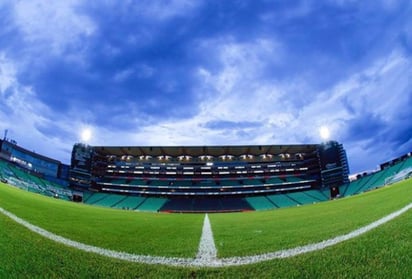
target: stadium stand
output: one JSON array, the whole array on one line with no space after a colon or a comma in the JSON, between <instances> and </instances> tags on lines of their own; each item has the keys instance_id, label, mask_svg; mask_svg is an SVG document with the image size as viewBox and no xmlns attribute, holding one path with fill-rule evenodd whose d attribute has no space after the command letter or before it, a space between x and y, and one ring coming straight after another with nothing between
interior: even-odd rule
<instances>
[{"instance_id":1,"label":"stadium stand","mask_svg":"<svg viewBox=\"0 0 412 279\"><path fill-rule=\"evenodd\" d=\"M412 172L412 157L410 153L394 160L385 163L380 166L380 170L370 174L364 175L358 178L347 185L341 187L344 191L342 196L348 196L357 194L377 188L378 188L390 183L392 178L398 174L402 174L396 180L404 179L410 176L408 171L410 167Z\"/></svg>"},{"instance_id":2,"label":"stadium stand","mask_svg":"<svg viewBox=\"0 0 412 279\"><path fill-rule=\"evenodd\" d=\"M113 206L115 208L130 210L134 210L138 208L143 202L145 199L144 197L136 196L122 196L125 198Z\"/></svg>"},{"instance_id":3,"label":"stadium stand","mask_svg":"<svg viewBox=\"0 0 412 279\"><path fill-rule=\"evenodd\" d=\"M72 190L68 188L68 180L69 166L62 164L58 161L41 155L18 146L16 142L6 139L0 140L0 172L1 180L15 186L32 192L67 200L71 200L73 196Z\"/></svg>"},{"instance_id":4,"label":"stadium stand","mask_svg":"<svg viewBox=\"0 0 412 279\"><path fill-rule=\"evenodd\" d=\"M167 202L167 199L165 198L156 198L150 197L152 198L146 198L143 202L143 203L139 205L137 209L140 211L151 211L155 212L159 211L162 206Z\"/></svg>"},{"instance_id":5,"label":"stadium stand","mask_svg":"<svg viewBox=\"0 0 412 279\"><path fill-rule=\"evenodd\" d=\"M199 212L233 212L254 210L254 208L244 199L225 197L211 198L197 197L187 198L181 197L183 198L176 198L170 199L158 210L164 212L178 212L182 213Z\"/></svg>"},{"instance_id":6,"label":"stadium stand","mask_svg":"<svg viewBox=\"0 0 412 279\"><path fill-rule=\"evenodd\" d=\"M269 200L266 196L257 196L255 197L248 197L246 198L247 202L251 205L254 210L265 210L272 209L276 207L277 207L274 203Z\"/></svg>"},{"instance_id":7,"label":"stadium stand","mask_svg":"<svg viewBox=\"0 0 412 279\"><path fill-rule=\"evenodd\" d=\"M122 200L124 199L124 196L120 195L110 194L106 194L108 195L104 198L99 200L94 203L96 205L107 207L112 207L114 206Z\"/></svg>"},{"instance_id":8,"label":"stadium stand","mask_svg":"<svg viewBox=\"0 0 412 279\"><path fill-rule=\"evenodd\" d=\"M310 197L314 199L314 202L324 201L329 200L330 196L329 193L329 189L327 194L326 195L324 191L312 190L307 190L309 191L304 191L303 193Z\"/></svg>"},{"instance_id":9,"label":"stadium stand","mask_svg":"<svg viewBox=\"0 0 412 279\"><path fill-rule=\"evenodd\" d=\"M170 147L95 147L82 144L74 144L70 167L54 160L24 149L4 140L0 140L0 177L1 181L32 192L61 199L81 201L87 204L120 209L159 212L216 212L262 210L316 203L330 199L353 195L378 188L412 176L412 157L410 153L380 165L379 171L363 175L358 175L357 179L349 183L346 155L342 146L336 142L329 142L317 145L293 145Z\"/></svg>"},{"instance_id":10,"label":"stadium stand","mask_svg":"<svg viewBox=\"0 0 412 279\"><path fill-rule=\"evenodd\" d=\"M300 205L297 202L291 199L286 195L280 194L276 195L270 195L266 197L276 206L279 207L288 207Z\"/></svg>"},{"instance_id":11,"label":"stadium stand","mask_svg":"<svg viewBox=\"0 0 412 279\"><path fill-rule=\"evenodd\" d=\"M274 208L279 207L265 196L269 196L309 190L322 191L332 186L336 187L347 182L347 161L342 145L336 142L330 142L317 145L278 145L242 146L125 147L91 146L76 143L73 148L70 175L70 188L79 191L90 191L100 193L139 196L147 199L137 207L129 206L140 210L191 211L244 210ZM322 193L298 196L285 197L284 203L301 204L319 201ZM85 203L96 202L89 198Z\"/></svg>"},{"instance_id":12,"label":"stadium stand","mask_svg":"<svg viewBox=\"0 0 412 279\"><path fill-rule=\"evenodd\" d=\"M286 194L288 197L296 202L301 205L315 203L319 201L319 200L316 199L309 195L305 194L305 192L293 192L295 193L290 193Z\"/></svg>"},{"instance_id":13,"label":"stadium stand","mask_svg":"<svg viewBox=\"0 0 412 279\"><path fill-rule=\"evenodd\" d=\"M0 172L1 180L8 183L12 185L31 192L62 199L67 200L72 200L72 191L62 186L57 184L38 177L30 173L24 169L10 162L7 162L0 159Z\"/></svg>"}]
</instances>

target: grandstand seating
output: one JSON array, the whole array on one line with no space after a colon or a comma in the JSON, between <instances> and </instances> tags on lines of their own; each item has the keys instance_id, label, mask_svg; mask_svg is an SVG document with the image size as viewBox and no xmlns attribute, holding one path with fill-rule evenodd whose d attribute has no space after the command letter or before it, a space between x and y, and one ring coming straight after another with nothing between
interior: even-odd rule
<instances>
[{"instance_id":1,"label":"grandstand seating","mask_svg":"<svg viewBox=\"0 0 412 279\"><path fill-rule=\"evenodd\" d=\"M325 192L318 190L309 190L307 191L293 192L285 194L280 194L264 196L248 197L246 199L252 207L256 210L263 210L276 208L281 207L287 207L314 203L324 201L329 199L329 191Z\"/></svg>"},{"instance_id":2,"label":"grandstand seating","mask_svg":"<svg viewBox=\"0 0 412 279\"><path fill-rule=\"evenodd\" d=\"M139 207L145 199L144 197L136 196L122 196L125 197L121 201L111 207L122 209L133 210Z\"/></svg>"},{"instance_id":3,"label":"grandstand seating","mask_svg":"<svg viewBox=\"0 0 412 279\"><path fill-rule=\"evenodd\" d=\"M374 173L363 176L354 181L347 185L346 189L342 187L340 188L346 190L341 194L344 196L348 196L361 193L367 191L384 186L388 180L388 178L392 177L406 168L412 167L412 156L406 159L399 162L394 163L393 165L389 166L384 169Z\"/></svg>"},{"instance_id":4,"label":"grandstand seating","mask_svg":"<svg viewBox=\"0 0 412 279\"><path fill-rule=\"evenodd\" d=\"M244 185L258 185L262 184L262 181L258 179L245 179L243 182Z\"/></svg>"},{"instance_id":5,"label":"grandstand seating","mask_svg":"<svg viewBox=\"0 0 412 279\"><path fill-rule=\"evenodd\" d=\"M290 176L286 177L286 182L292 182L290 183L297 182L301 182L302 180L303 179L293 176Z\"/></svg>"},{"instance_id":6,"label":"grandstand seating","mask_svg":"<svg viewBox=\"0 0 412 279\"><path fill-rule=\"evenodd\" d=\"M140 211L150 211L155 212L159 211L162 206L167 202L167 199L165 198L161 198L149 197L151 198L146 198L142 204L137 208Z\"/></svg>"},{"instance_id":7,"label":"grandstand seating","mask_svg":"<svg viewBox=\"0 0 412 279\"><path fill-rule=\"evenodd\" d=\"M323 183L320 174L319 153L320 145L298 145L232 146L221 146L209 147L205 146L171 147L127 147L87 146L75 143L72 154L78 154L72 158L70 186L74 189L138 195L150 197L157 197L161 196L170 198L206 196L211 197L215 196L226 197L233 196L241 199L253 195L264 195L268 193L287 192L318 187ZM334 154L334 160L343 160L340 156ZM335 148L342 148L338 143L331 143Z\"/></svg>"},{"instance_id":8,"label":"grandstand seating","mask_svg":"<svg viewBox=\"0 0 412 279\"><path fill-rule=\"evenodd\" d=\"M91 195L88 198L84 199L84 202L90 204L94 204L100 201L101 200L103 200L111 195L112 194L104 193L95 193Z\"/></svg>"},{"instance_id":9,"label":"grandstand seating","mask_svg":"<svg viewBox=\"0 0 412 279\"><path fill-rule=\"evenodd\" d=\"M314 202L325 201L329 199L330 194L329 193L329 189L327 192L318 190L310 190L302 192L309 196L313 198L314 200Z\"/></svg>"},{"instance_id":10,"label":"grandstand seating","mask_svg":"<svg viewBox=\"0 0 412 279\"><path fill-rule=\"evenodd\" d=\"M298 204L297 202L291 199L286 195L280 194L276 194L274 195L270 195L266 197L276 206L279 207L286 207L297 206Z\"/></svg>"},{"instance_id":11,"label":"grandstand seating","mask_svg":"<svg viewBox=\"0 0 412 279\"><path fill-rule=\"evenodd\" d=\"M272 177L267 179L266 178L266 183L269 184L281 184L285 182L283 181L278 177Z\"/></svg>"},{"instance_id":12,"label":"grandstand seating","mask_svg":"<svg viewBox=\"0 0 412 279\"><path fill-rule=\"evenodd\" d=\"M308 204L329 200L331 190L327 187L316 188L320 179L312 175L300 176L300 172L287 173L269 172L269 166L252 165L247 174L243 174L244 167L238 168L242 170L240 175L231 175L239 170L230 166L225 168L232 168L232 172L222 175L204 175L189 178L185 175L176 176L134 175L123 175L119 173L104 177L96 181L100 188L92 189L93 193L87 190L82 192L84 203L93 205L123 209L145 211L192 212L236 211L247 210L264 210ZM40 174L32 172L11 162L0 160L0 178L8 183L32 192L67 200L71 200L73 192L63 185L46 179ZM384 164L382 170L363 176L348 184L341 185L339 188L341 197L353 195L380 187L411 175L412 171L412 156L408 156Z\"/></svg>"},{"instance_id":13,"label":"grandstand seating","mask_svg":"<svg viewBox=\"0 0 412 279\"><path fill-rule=\"evenodd\" d=\"M169 186L170 182L166 180L151 180L149 184L148 182L148 185L157 186Z\"/></svg>"},{"instance_id":14,"label":"grandstand seating","mask_svg":"<svg viewBox=\"0 0 412 279\"><path fill-rule=\"evenodd\" d=\"M32 192L66 200L71 200L72 195L72 191L63 187L54 182L51 182L32 174L25 170L11 163L1 160L0 161L0 177L10 184L15 186Z\"/></svg>"},{"instance_id":15,"label":"grandstand seating","mask_svg":"<svg viewBox=\"0 0 412 279\"><path fill-rule=\"evenodd\" d=\"M247 197L246 199L248 203L252 206L254 210L263 210L272 209L277 207L274 203L265 196L256 196L254 197Z\"/></svg>"},{"instance_id":16,"label":"grandstand seating","mask_svg":"<svg viewBox=\"0 0 412 279\"><path fill-rule=\"evenodd\" d=\"M213 187L220 186L219 184L218 186L214 180L199 180L201 181L197 181L196 184L197 185L201 187Z\"/></svg>"},{"instance_id":17,"label":"grandstand seating","mask_svg":"<svg viewBox=\"0 0 412 279\"><path fill-rule=\"evenodd\" d=\"M329 199L329 189L318 190L312 189L305 191L246 197L242 199L230 199L222 197L218 199L187 199L183 198L174 200L158 197L127 196L118 194L83 192L83 199L85 203L94 205L124 209L148 211L196 212L203 211L213 211L264 210L282 207L294 206L313 203ZM299 177L290 176L283 178L274 176L264 179L257 178L232 179L228 178L221 179L218 185L215 180L200 180L196 181L186 180L178 180L172 183L166 180L150 180L150 184L144 179L126 179L120 178L111 179L107 183L113 185L123 185L147 187L198 187L199 189L211 187L246 187L256 185L262 182L266 185L285 185L285 183L302 181ZM0 159L0 176L14 184L35 193L52 196L60 189L65 190L62 186L33 175L22 169ZM340 187L340 196L349 196L384 185L386 180L404 169L412 166L412 157L388 167L383 170L360 178L346 185ZM60 198L70 200L69 195L61 195Z\"/></svg>"},{"instance_id":18,"label":"grandstand seating","mask_svg":"<svg viewBox=\"0 0 412 279\"><path fill-rule=\"evenodd\" d=\"M165 212L229 212L251 210L255 209L244 199L234 198L229 197L211 198L206 198L196 197L194 198L178 198L170 199L158 210Z\"/></svg>"},{"instance_id":19,"label":"grandstand seating","mask_svg":"<svg viewBox=\"0 0 412 279\"><path fill-rule=\"evenodd\" d=\"M367 181L371 179L372 175L368 175L370 176L365 176L358 179L354 181L347 185L346 189L343 190L345 191L341 193L343 197L344 196L349 196L359 192L358 191L363 187L363 186Z\"/></svg>"},{"instance_id":20,"label":"grandstand seating","mask_svg":"<svg viewBox=\"0 0 412 279\"><path fill-rule=\"evenodd\" d=\"M305 194L305 192L292 192L294 193L290 193L286 194L290 199L295 201L296 202L301 205L306 204L315 203L320 201L309 195Z\"/></svg>"},{"instance_id":21,"label":"grandstand seating","mask_svg":"<svg viewBox=\"0 0 412 279\"><path fill-rule=\"evenodd\" d=\"M116 204L120 202L125 198L123 195L118 195L110 194L103 199L99 200L94 203L96 205L108 207L112 207L116 205Z\"/></svg>"},{"instance_id":22,"label":"grandstand seating","mask_svg":"<svg viewBox=\"0 0 412 279\"><path fill-rule=\"evenodd\" d=\"M223 211L235 211L243 209L258 210L264 210L282 207L294 206L322 201L329 199L329 189L317 190L312 190L273 195L245 197L243 202L233 199L222 198L218 199L175 199L172 203L171 199L155 197L128 196L106 193L94 193L84 192L83 197L85 203L94 205L133 210L152 211L192 212L222 210ZM65 189L62 186L30 174L26 171L0 159L0 176L5 179L26 189L32 192L52 196L54 192L47 189ZM412 157L383 170L360 178L347 185L342 185L340 189L342 196L352 195L378 187L383 186L388 178L408 167L412 167ZM245 187L264 182L266 184L277 184L282 185L286 182L299 182L300 178L291 176L283 179L275 176L263 180L252 178L246 178L242 180L230 179L221 179L218 186L215 180L202 180L196 181L184 180L176 181L172 186L179 187L191 187L191 185L198 187ZM140 179L134 179L130 180L122 179L112 179L107 183L121 185L133 185L148 186L147 181ZM160 186L170 186L170 182L165 180L151 180L149 185L153 187ZM64 199L71 199L66 195L59 196Z\"/></svg>"},{"instance_id":23,"label":"grandstand seating","mask_svg":"<svg viewBox=\"0 0 412 279\"><path fill-rule=\"evenodd\" d=\"M140 185L147 185L147 182L141 179L134 179L128 182L130 183L127 184L132 185L137 185L135 186Z\"/></svg>"},{"instance_id":24,"label":"grandstand seating","mask_svg":"<svg viewBox=\"0 0 412 279\"><path fill-rule=\"evenodd\" d=\"M240 180L221 180L220 182L220 186L238 186L243 185L240 182Z\"/></svg>"}]
</instances>

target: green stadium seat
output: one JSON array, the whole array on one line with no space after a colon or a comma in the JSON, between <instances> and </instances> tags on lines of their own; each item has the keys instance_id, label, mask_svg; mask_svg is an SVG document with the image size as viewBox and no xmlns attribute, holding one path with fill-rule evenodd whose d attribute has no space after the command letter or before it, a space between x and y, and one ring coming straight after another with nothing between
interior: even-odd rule
<instances>
[{"instance_id":1,"label":"green stadium seat","mask_svg":"<svg viewBox=\"0 0 412 279\"><path fill-rule=\"evenodd\" d=\"M257 196L253 197L249 197L245 198L252 208L256 210L266 210L276 208L276 205L271 202L266 196Z\"/></svg>"},{"instance_id":2,"label":"green stadium seat","mask_svg":"<svg viewBox=\"0 0 412 279\"><path fill-rule=\"evenodd\" d=\"M167 198L163 198L149 197L151 198L146 198L143 203L136 208L137 210L142 211L150 211L155 212L159 211L162 206L167 202Z\"/></svg>"},{"instance_id":3,"label":"green stadium seat","mask_svg":"<svg viewBox=\"0 0 412 279\"><path fill-rule=\"evenodd\" d=\"M320 201L308 195L303 192L292 192L294 193L290 193L286 194L289 198L295 201L299 204L303 205L304 204L310 204L315 203Z\"/></svg>"},{"instance_id":4,"label":"green stadium seat","mask_svg":"<svg viewBox=\"0 0 412 279\"><path fill-rule=\"evenodd\" d=\"M271 195L267 196L270 201L276 205L278 207L286 207L297 206L298 204L298 203L292 200L287 196L283 194L277 194L275 195Z\"/></svg>"},{"instance_id":5,"label":"green stadium seat","mask_svg":"<svg viewBox=\"0 0 412 279\"><path fill-rule=\"evenodd\" d=\"M113 206L115 208L124 209L128 209L132 210L137 208L137 207L141 205L142 202L146 199L145 197L135 196L124 196L124 199L122 200L118 203Z\"/></svg>"}]
</instances>

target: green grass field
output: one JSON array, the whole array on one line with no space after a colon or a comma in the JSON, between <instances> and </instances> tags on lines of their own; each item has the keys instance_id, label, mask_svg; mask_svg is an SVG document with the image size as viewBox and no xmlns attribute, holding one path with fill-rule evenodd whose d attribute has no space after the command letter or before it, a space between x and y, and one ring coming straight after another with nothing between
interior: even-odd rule
<instances>
[{"instance_id":1,"label":"green grass field","mask_svg":"<svg viewBox=\"0 0 412 279\"><path fill-rule=\"evenodd\" d=\"M273 251L321 241L337 235L346 233L372 222L412 202L412 187L398 187L384 188L348 198L299 207L279 209L267 212L262 211L254 212L209 215L213 228L215 241L220 257L241 256Z\"/></svg>"},{"instance_id":2,"label":"green grass field","mask_svg":"<svg viewBox=\"0 0 412 279\"><path fill-rule=\"evenodd\" d=\"M150 278L181 277L282 278L412 278L412 212L410 211L396 219L362 236L323 250L287 259L281 259L245 266L222 268L180 268L124 262L81 251L50 241L27 230L4 215L0 215L0 278L107 278ZM140 213L101 208L61 201L26 192L0 184L0 206L22 218L54 233L85 243L115 250L152 255L188 257L194 257L197 251L204 214L174 214ZM353 197L301 207L261 212L218 214L209 214L219 257L251 255L309 243L345 233L376 220L412 202L412 179L395 185Z\"/></svg>"},{"instance_id":3,"label":"green grass field","mask_svg":"<svg viewBox=\"0 0 412 279\"><path fill-rule=\"evenodd\" d=\"M169 214L141 213L97 207L58 200L39 195L2 185L0 192L0 206L35 225L39 226L47 230L70 239L104 248L134 253L165 256L194 257L196 255L203 222L203 216L194 214L181 216Z\"/></svg>"}]
</instances>

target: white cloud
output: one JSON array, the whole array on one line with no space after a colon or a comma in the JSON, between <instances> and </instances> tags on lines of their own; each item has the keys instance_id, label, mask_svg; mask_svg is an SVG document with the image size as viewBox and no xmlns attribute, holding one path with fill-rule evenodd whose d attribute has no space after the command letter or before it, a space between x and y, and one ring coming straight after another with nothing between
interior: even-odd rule
<instances>
[{"instance_id":1,"label":"white cloud","mask_svg":"<svg viewBox=\"0 0 412 279\"><path fill-rule=\"evenodd\" d=\"M220 72L214 74L204 69L199 69L199 74L207 85L201 90L214 90L218 92L210 96L206 93L197 115L189 119L177 120L166 120L156 124L147 126L133 137L134 141L139 144L171 145L238 144L268 144L320 142L319 127L326 126L331 130L331 138L341 141L348 131L347 122L357 117L361 120L368 114L379 115L386 123L386 129L390 129L391 121L395 121L399 110L406 109L405 104L411 96L408 90L412 76L411 60L395 50L386 57L376 59L375 63L339 82L322 92L306 91L311 97L309 102L296 109L290 102L294 97L290 95L299 86L305 87L305 83L293 85L255 80L254 71L247 72L246 62L237 64L226 63ZM389 143L374 142L374 135L380 131L372 131L369 138L354 139L344 143L353 162L353 169L358 170L362 167L374 168L393 154L390 149L377 153L376 149L371 149L371 145L382 148ZM245 128L207 127L205 123L222 120L235 122L256 121L257 125ZM227 79L230 86L222 86L222 80ZM233 62L236 55L233 54L229 61ZM370 162L364 162L365 158L369 158Z\"/></svg>"},{"instance_id":2,"label":"white cloud","mask_svg":"<svg viewBox=\"0 0 412 279\"><path fill-rule=\"evenodd\" d=\"M116 130L92 125L98 116L94 111L77 111L75 106L70 107L66 115L57 115L46 105L39 100L38 95L29 85L19 84L17 62L7 59L6 54L0 54L0 105L6 109L0 111L0 130L9 129L12 136L29 149L37 149L41 153L67 162L70 157L68 151L79 138L80 131L86 126L93 130L92 145L195 145L218 144L271 144L317 142L321 141L318 131L320 126L327 126L331 131L332 138L340 140L348 133L347 122L367 114L378 115L389 127L411 97L412 63L410 58L397 49L371 63L320 92L311 90L312 75L293 77L288 80L276 78L268 68L277 67L287 70L288 47L276 37L261 37L240 42L228 36L201 41L193 47L206 54L214 67L200 66L197 73L198 85L194 87L200 103L194 104L200 108L197 114L185 119L164 119L154 123L143 118L135 119L136 129L124 130L120 128ZM39 53L46 50L58 55L64 54L68 49L81 47L84 37L92 36L97 27L89 17L79 12L80 0L49 2L36 0L15 2L14 16L26 42ZM199 2L174 0L170 1L157 1L129 2L138 11L134 15L161 22L180 16L188 16L198 7ZM112 77L120 82L130 78L148 78L156 76L156 69L147 64L138 64L120 71ZM365 151L370 141L364 138L347 143L352 156L360 159L369 155L375 163L384 155ZM312 2L305 1L291 13L290 17L304 16L311 12ZM107 44L103 51L108 55L115 57L123 50ZM121 121L127 117L127 109L117 115L109 115L116 121ZM41 129L55 127L61 131L60 135L47 134ZM227 128L217 124L222 123L246 123L250 125ZM165 91L174 89L177 84L159 81ZM139 36L128 39L139 41ZM218 123L211 128L207 123ZM349 1L336 1L346 5ZM319 59L331 59L320 55ZM154 97L150 102L158 102ZM129 115L141 115L136 112Z\"/></svg>"},{"instance_id":3,"label":"white cloud","mask_svg":"<svg viewBox=\"0 0 412 279\"><path fill-rule=\"evenodd\" d=\"M309 15L313 11L315 2L317 5L319 1L305 0L300 1L296 1L290 6L286 9L281 11L272 10L268 10L268 11L262 14L261 19L265 22L284 22L302 18Z\"/></svg>"},{"instance_id":4,"label":"white cloud","mask_svg":"<svg viewBox=\"0 0 412 279\"><path fill-rule=\"evenodd\" d=\"M275 39L258 39L253 42L247 43L235 43L228 39L223 39L218 42L208 42L204 43L203 47L210 48L208 52L213 54L214 51L219 62L222 65L220 71L215 72L211 72L204 68L200 68L198 72L202 94L201 114L206 118L230 121L259 121L267 118L261 113L268 111L277 111L277 115L283 115L284 110L281 104L281 99L285 93L273 82L267 81L263 75L267 73L265 68L268 64L275 65L281 62L283 50L280 44ZM277 117L272 120L275 121Z\"/></svg>"},{"instance_id":5,"label":"white cloud","mask_svg":"<svg viewBox=\"0 0 412 279\"><path fill-rule=\"evenodd\" d=\"M202 1L180 0L153 1L149 0L147 1L133 2L137 13L151 20L159 21L163 21L177 16L188 15L201 4ZM116 1L114 2L117 4L120 2Z\"/></svg>"},{"instance_id":6,"label":"white cloud","mask_svg":"<svg viewBox=\"0 0 412 279\"><path fill-rule=\"evenodd\" d=\"M39 153L62 161L68 163L70 159L70 153L73 143L80 139L79 133L84 125L84 120L81 118L83 114L78 112L70 115L63 115L53 112L47 105L40 101L36 92L31 87L19 83L17 76L18 70L15 62L7 58L4 54L0 54L0 126L1 131L8 129L9 133L9 138L16 140L18 144L30 150L34 150Z\"/></svg>"},{"instance_id":7,"label":"white cloud","mask_svg":"<svg viewBox=\"0 0 412 279\"><path fill-rule=\"evenodd\" d=\"M15 71L14 65L7 60L5 55L4 53L0 53L0 93L3 98L5 94L7 89L8 89L12 86L15 81L16 69Z\"/></svg>"},{"instance_id":8,"label":"white cloud","mask_svg":"<svg viewBox=\"0 0 412 279\"><path fill-rule=\"evenodd\" d=\"M41 146L43 140L50 142L50 140L45 138L36 128L38 126L45 126L50 120L46 117L51 111L42 103L38 101L34 92L30 87L20 85L16 78L16 68L14 63L6 58L3 54L0 63L0 80L1 106L3 107L0 113L0 129L4 130L7 129L10 131L10 135L19 139L26 141L26 143L31 142L30 147L38 146L34 142Z\"/></svg>"},{"instance_id":9,"label":"white cloud","mask_svg":"<svg viewBox=\"0 0 412 279\"><path fill-rule=\"evenodd\" d=\"M39 52L44 51L57 55L64 53L67 48L81 48L82 44L82 37L87 37L93 34L96 27L90 18L80 13L76 10L81 1L76 0L59 1L32 0L34 1L16 1L14 7L15 22L24 35L24 39L28 44L34 48L40 48Z\"/></svg>"},{"instance_id":10,"label":"white cloud","mask_svg":"<svg viewBox=\"0 0 412 279\"><path fill-rule=\"evenodd\" d=\"M130 68L128 68L126 69L118 72L114 75L113 80L116 82L122 82L129 78L130 76L134 74L134 69Z\"/></svg>"},{"instance_id":11,"label":"white cloud","mask_svg":"<svg viewBox=\"0 0 412 279\"><path fill-rule=\"evenodd\" d=\"M139 78L144 79L149 78L153 76L155 72L154 68L146 64L142 63L131 67L129 67L117 72L113 77L114 82L122 82L128 79L133 78Z\"/></svg>"}]
</instances>

